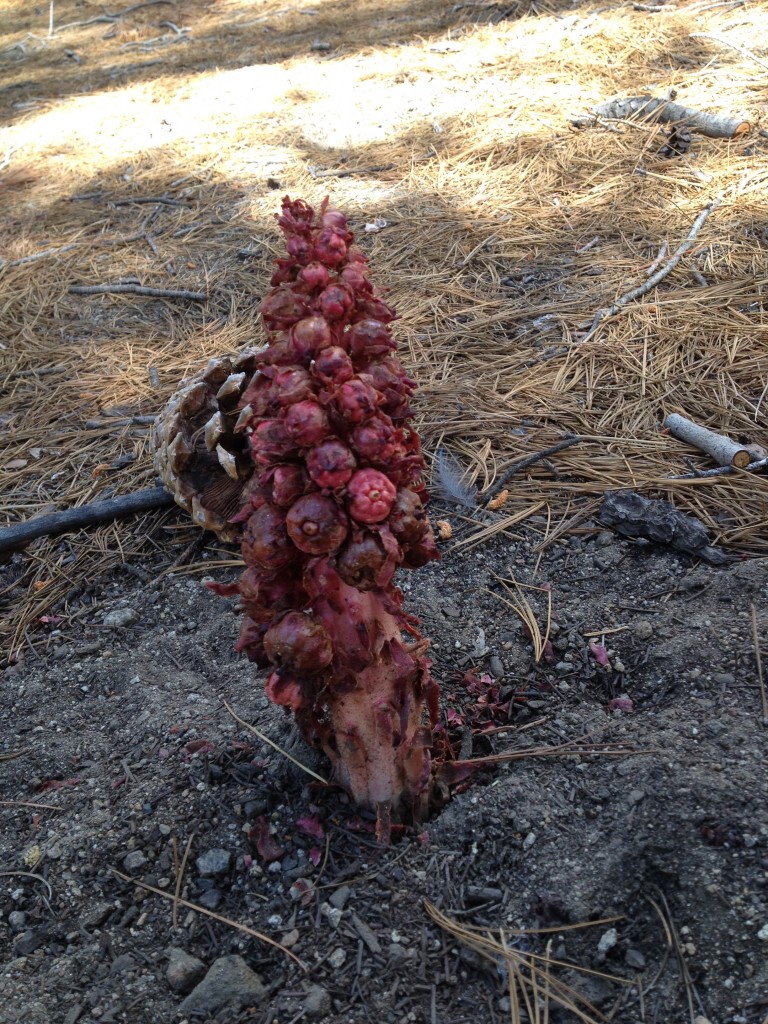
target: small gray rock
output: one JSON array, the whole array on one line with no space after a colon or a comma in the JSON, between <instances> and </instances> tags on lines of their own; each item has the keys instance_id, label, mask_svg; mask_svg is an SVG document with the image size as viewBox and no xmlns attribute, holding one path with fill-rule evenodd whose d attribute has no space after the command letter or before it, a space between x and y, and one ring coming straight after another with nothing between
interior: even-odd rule
<instances>
[{"instance_id":1,"label":"small gray rock","mask_svg":"<svg viewBox=\"0 0 768 1024\"><path fill-rule=\"evenodd\" d=\"M113 904L104 902L96 905L89 911L85 913L82 919L82 924L85 929L88 930L100 927L106 920L114 909Z\"/></svg>"},{"instance_id":2,"label":"small gray rock","mask_svg":"<svg viewBox=\"0 0 768 1024\"><path fill-rule=\"evenodd\" d=\"M203 979L180 1004L179 1009L180 1014L213 1014L226 1004L233 1003L239 1007L260 1005L264 1000L267 993L259 977L248 966L240 955L229 955L216 960Z\"/></svg>"},{"instance_id":3,"label":"small gray rock","mask_svg":"<svg viewBox=\"0 0 768 1024\"><path fill-rule=\"evenodd\" d=\"M139 870L147 863L147 859L141 851L136 850L128 853L123 860L123 866L127 872L134 872Z\"/></svg>"},{"instance_id":4,"label":"small gray rock","mask_svg":"<svg viewBox=\"0 0 768 1024\"><path fill-rule=\"evenodd\" d=\"M232 855L230 851L220 848L214 848L207 851L197 858L196 863L199 873L204 877L209 877L225 874L230 868L232 859Z\"/></svg>"},{"instance_id":5,"label":"small gray rock","mask_svg":"<svg viewBox=\"0 0 768 1024\"><path fill-rule=\"evenodd\" d=\"M734 685L736 681L734 673L718 673L713 675L713 680L716 684L724 686L730 686Z\"/></svg>"},{"instance_id":6,"label":"small gray rock","mask_svg":"<svg viewBox=\"0 0 768 1024\"><path fill-rule=\"evenodd\" d=\"M600 531L595 538L595 545L601 547L606 547L612 544L616 536L611 531Z\"/></svg>"},{"instance_id":7,"label":"small gray rock","mask_svg":"<svg viewBox=\"0 0 768 1024\"><path fill-rule=\"evenodd\" d=\"M111 611L106 614L102 621L105 626L116 627L127 627L134 624L140 620L141 616L137 611L131 608L119 608Z\"/></svg>"},{"instance_id":8,"label":"small gray rock","mask_svg":"<svg viewBox=\"0 0 768 1024\"><path fill-rule=\"evenodd\" d=\"M303 1007L305 1015L309 1018L321 1018L327 1014L331 1008L331 996L329 992L320 985L314 984L310 986L304 999Z\"/></svg>"},{"instance_id":9,"label":"small gray rock","mask_svg":"<svg viewBox=\"0 0 768 1024\"><path fill-rule=\"evenodd\" d=\"M169 962L166 971L166 978L170 987L176 992L187 995L204 977L206 970L204 963L184 950L178 947L172 947L168 950Z\"/></svg>"},{"instance_id":10,"label":"small gray rock","mask_svg":"<svg viewBox=\"0 0 768 1024\"><path fill-rule=\"evenodd\" d=\"M491 674L497 679L502 679L505 672L504 665L500 658L494 655L490 658L489 665Z\"/></svg>"},{"instance_id":11,"label":"small gray rock","mask_svg":"<svg viewBox=\"0 0 768 1024\"><path fill-rule=\"evenodd\" d=\"M644 970L646 966L646 958L640 950L634 948L630 948L626 950L625 961L628 966L634 969L640 970Z\"/></svg>"},{"instance_id":12,"label":"small gray rock","mask_svg":"<svg viewBox=\"0 0 768 1024\"><path fill-rule=\"evenodd\" d=\"M328 958L328 961L334 969L338 970L342 967L346 960L347 954L345 950L341 947L336 947Z\"/></svg>"},{"instance_id":13,"label":"small gray rock","mask_svg":"<svg viewBox=\"0 0 768 1024\"><path fill-rule=\"evenodd\" d=\"M652 637L654 630L652 623L649 620L641 619L632 624L631 630L634 636L640 640L648 640Z\"/></svg>"},{"instance_id":14,"label":"small gray rock","mask_svg":"<svg viewBox=\"0 0 768 1024\"><path fill-rule=\"evenodd\" d=\"M343 910L345 904L349 898L352 892L351 887L344 885L342 885L332 893L328 900L331 906L340 910Z\"/></svg>"},{"instance_id":15,"label":"small gray rock","mask_svg":"<svg viewBox=\"0 0 768 1024\"><path fill-rule=\"evenodd\" d=\"M199 904L209 910L213 910L217 909L221 902L222 898L222 894L217 888L212 888L203 892L198 899Z\"/></svg>"},{"instance_id":16,"label":"small gray rock","mask_svg":"<svg viewBox=\"0 0 768 1024\"><path fill-rule=\"evenodd\" d=\"M598 953L605 955L616 946L618 939L617 929L612 928L604 932L598 943Z\"/></svg>"},{"instance_id":17,"label":"small gray rock","mask_svg":"<svg viewBox=\"0 0 768 1024\"><path fill-rule=\"evenodd\" d=\"M114 975L129 971L135 968L136 964L134 957L127 953L124 953L117 956L110 966L109 971L109 975Z\"/></svg>"},{"instance_id":18,"label":"small gray rock","mask_svg":"<svg viewBox=\"0 0 768 1024\"><path fill-rule=\"evenodd\" d=\"M22 911L15 910L10 912L8 916L8 925L12 933L19 933L24 931L26 927L26 914Z\"/></svg>"},{"instance_id":19,"label":"small gray rock","mask_svg":"<svg viewBox=\"0 0 768 1024\"><path fill-rule=\"evenodd\" d=\"M632 806L639 804L646 796L645 790L639 789L631 789L627 795L627 802Z\"/></svg>"},{"instance_id":20,"label":"small gray rock","mask_svg":"<svg viewBox=\"0 0 768 1024\"><path fill-rule=\"evenodd\" d=\"M13 943L13 948L16 955L20 957L27 956L45 944L47 940L45 934L42 930L28 930L17 936Z\"/></svg>"}]
</instances>

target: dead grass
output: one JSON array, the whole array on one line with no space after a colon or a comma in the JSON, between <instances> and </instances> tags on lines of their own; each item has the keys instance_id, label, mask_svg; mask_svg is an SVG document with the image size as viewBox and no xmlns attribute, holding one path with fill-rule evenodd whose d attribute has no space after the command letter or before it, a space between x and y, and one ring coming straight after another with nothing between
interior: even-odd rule
<instances>
[{"instance_id":1,"label":"dead grass","mask_svg":"<svg viewBox=\"0 0 768 1024\"><path fill-rule=\"evenodd\" d=\"M397 311L402 354L421 387L419 425L430 454L441 440L464 460L481 490L491 487L509 465L573 432L586 440L516 478L500 518L547 507L555 531L608 488L630 487L665 498L704 520L718 542L750 554L768 554L768 481L757 475L670 482L669 478L708 460L658 431L665 414L675 410L735 439L766 443L768 241L766 139L757 129L768 95L764 68L768 15L762 6L697 3L650 14L627 6L467 3L320 0L254 4L230 1L144 7L119 19L48 32L47 16L18 1L0 13L0 66L7 86L0 107L0 193L5 213L0 272L0 355L5 386L0 398L2 514L6 523L152 484L151 442L145 425L110 426L110 418L156 413L181 380L210 356L243 347L261 334L255 313L278 245L272 215L285 192L317 201L328 192L349 214ZM167 512L37 543L7 567L1 630L13 649L38 641L28 628L54 607L66 623L86 582L110 567L154 552L158 566L168 559ZM657 154L665 138L658 127L627 125L572 131L568 119L613 96L670 90L688 107L748 117L753 133L729 142L695 137L687 155L668 161ZM583 339L597 311L645 279L664 242L673 253L706 203L722 196L690 252L664 282ZM68 286L133 280L152 287L207 291L204 304L121 295L74 296ZM55 27L104 15L101 4L56 3ZM378 216L388 223L378 234L363 231Z\"/></svg>"}]
</instances>

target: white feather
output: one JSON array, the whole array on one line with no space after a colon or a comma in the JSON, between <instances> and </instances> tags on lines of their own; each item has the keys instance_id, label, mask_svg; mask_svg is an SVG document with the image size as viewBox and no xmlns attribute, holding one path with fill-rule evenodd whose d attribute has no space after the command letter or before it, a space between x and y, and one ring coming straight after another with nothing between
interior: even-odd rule
<instances>
[{"instance_id":1,"label":"white feather","mask_svg":"<svg viewBox=\"0 0 768 1024\"><path fill-rule=\"evenodd\" d=\"M476 486L464 483L464 479L468 470L452 455L441 446L438 450L435 462L434 483L441 496L449 500L463 505L468 508L475 509L478 503Z\"/></svg>"}]
</instances>

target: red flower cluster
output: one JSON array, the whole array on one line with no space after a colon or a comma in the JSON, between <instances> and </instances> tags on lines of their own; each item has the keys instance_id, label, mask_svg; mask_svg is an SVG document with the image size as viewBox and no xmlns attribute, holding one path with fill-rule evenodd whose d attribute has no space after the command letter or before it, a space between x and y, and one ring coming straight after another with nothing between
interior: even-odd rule
<instances>
[{"instance_id":1,"label":"red flower cluster","mask_svg":"<svg viewBox=\"0 0 768 1024\"><path fill-rule=\"evenodd\" d=\"M247 567L239 583L218 592L238 593L244 616L238 648L261 667L273 667L265 688L271 700L292 708L307 739L323 746L333 763L335 776L358 803L377 809L380 837L388 836L389 821L417 818L429 792L431 728L436 719L437 692L414 620L402 611L402 595L392 582L396 567L420 567L438 554L423 506L422 459L418 436L408 425L413 384L398 361L390 326L396 313L373 292L365 255L355 247L344 216L323 203L318 218L306 203L285 198L278 221L286 238L287 258L279 259L260 313L270 341L240 402L237 429L248 434L255 468L246 503L237 518L244 523L242 551ZM415 641L403 642L404 629Z\"/></svg>"}]
</instances>

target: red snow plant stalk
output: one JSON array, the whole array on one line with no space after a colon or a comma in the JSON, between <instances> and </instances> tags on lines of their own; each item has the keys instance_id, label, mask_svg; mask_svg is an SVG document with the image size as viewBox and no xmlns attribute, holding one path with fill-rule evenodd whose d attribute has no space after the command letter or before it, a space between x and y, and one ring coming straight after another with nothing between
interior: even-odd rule
<instances>
[{"instance_id":1,"label":"red snow plant stalk","mask_svg":"<svg viewBox=\"0 0 768 1024\"><path fill-rule=\"evenodd\" d=\"M284 198L278 222L284 234L288 256L279 260L260 311L269 340L241 402L237 429L248 432L255 469L246 504L237 517L244 525L242 552L247 566L238 584L218 591L238 594L244 617L237 648L262 668L272 668L265 687L270 700L292 709L305 738L325 751L333 765L334 777L360 805L376 810L379 838L387 840L391 821L416 821L427 803L431 779L430 751L438 697L415 620L402 610L402 593L392 584L396 567L419 567L438 555L423 505L422 459L418 436L408 425L413 387L397 358L389 325L396 313L373 292L365 255L355 246L344 215L323 203L317 218L306 202Z\"/></svg>"}]
</instances>

